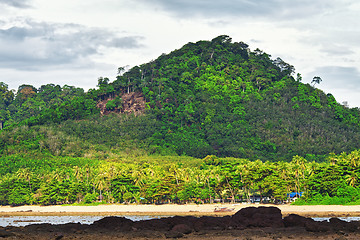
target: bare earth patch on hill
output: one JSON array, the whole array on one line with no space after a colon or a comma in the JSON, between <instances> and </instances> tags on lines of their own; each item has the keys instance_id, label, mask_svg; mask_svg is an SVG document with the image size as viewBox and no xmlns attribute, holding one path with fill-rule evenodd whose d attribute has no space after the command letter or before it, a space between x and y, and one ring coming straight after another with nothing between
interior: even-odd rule
<instances>
[{"instance_id":1,"label":"bare earth patch on hill","mask_svg":"<svg viewBox=\"0 0 360 240\"><path fill-rule=\"evenodd\" d=\"M132 92L128 93L125 93L120 96L122 100L122 108L116 108L113 110L107 110L106 105L109 101L114 100L116 96L107 98L98 102L97 106L100 110L101 115L105 115L109 114L113 112L118 113L128 113L141 114L145 109L145 99L142 93L138 92Z\"/></svg>"}]
</instances>

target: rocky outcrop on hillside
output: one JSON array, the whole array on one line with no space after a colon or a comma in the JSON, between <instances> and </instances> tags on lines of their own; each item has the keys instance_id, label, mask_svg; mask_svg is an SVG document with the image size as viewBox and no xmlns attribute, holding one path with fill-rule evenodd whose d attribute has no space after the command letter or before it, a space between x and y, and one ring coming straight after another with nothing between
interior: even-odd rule
<instances>
[{"instance_id":1,"label":"rocky outcrop on hillside","mask_svg":"<svg viewBox=\"0 0 360 240\"><path fill-rule=\"evenodd\" d=\"M123 93L122 95L110 97L100 101L97 104L97 106L100 110L101 115L106 115L112 113L110 112L121 113L130 113L139 114L143 112L145 108L145 99L142 93L138 92L132 92L128 93ZM110 110L106 108L107 103L110 101L114 100L117 96L121 98L121 106L118 106L113 109Z\"/></svg>"}]
</instances>

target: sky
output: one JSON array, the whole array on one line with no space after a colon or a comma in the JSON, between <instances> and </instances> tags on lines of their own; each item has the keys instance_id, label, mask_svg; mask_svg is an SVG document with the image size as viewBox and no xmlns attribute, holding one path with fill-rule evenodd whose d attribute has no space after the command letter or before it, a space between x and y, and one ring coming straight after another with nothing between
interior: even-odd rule
<instances>
[{"instance_id":1,"label":"sky","mask_svg":"<svg viewBox=\"0 0 360 240\"><path fill-rule=\"evenodd\" d=\"M228 0L221 1L203 0L65 0L58 1L39 0L0 0L0 82L6 83L10 89L17 89L19 85L28 84L38 87L50 83L80 87L85 89L96 88L98 77L107 77L111 80L115 79L118 67L123 66L133 67L153 60L162 54L178 49L189 42L196 42L202 40L210 40L220 35L228 35L236 42L246 42L252 51L257 48L271 55L274 60L278 57L295 67L295 72L301 74L304 83L310 83L314 76L320 76L322 81L317 87L327 93L332 93L340 104L346 102L351 107L360 107L360 29L357 25L360 21L360 2L356 0Z\"/></svg>"}]
</instances>

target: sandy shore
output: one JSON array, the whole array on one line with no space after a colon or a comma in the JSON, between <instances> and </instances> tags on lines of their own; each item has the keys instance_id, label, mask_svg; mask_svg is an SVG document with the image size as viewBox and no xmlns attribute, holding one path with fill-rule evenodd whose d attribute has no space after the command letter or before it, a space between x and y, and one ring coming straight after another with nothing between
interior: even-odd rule
<instances>
[{"instance_id":1,"label":"sandy shore","mask_svg":"<svg viewBox=\"0 0 360 240\"><path fill-rule=\"evenodd\" d=\"M55 206L21 206L17 207L1 206L0 209L0 216L7 216L22 215L20 216L30 215L34 216L39 215L47 216L54 215L97 215L101 216L120 215L124 216L129 215L139 216L143 215L156 216L171 216L175 215L182 216L188 215L197 216L218 216L231 215L233 214L242 208L252 206L274 206L279 208L284 216L291 214L296 214L307 217L343 217L356 216L360 217L360 205L353 206L331 205L302 206L284 205L272 205L268 204L264 205L256 204L213 204L197 205L193 204L181 205L172 204L158 205L130 205L114 204L112 205L86 206L63 206L59 205ZM226 207L234 210L230 212L214 212L215 207Z\"/></svg>"}]
</instances>

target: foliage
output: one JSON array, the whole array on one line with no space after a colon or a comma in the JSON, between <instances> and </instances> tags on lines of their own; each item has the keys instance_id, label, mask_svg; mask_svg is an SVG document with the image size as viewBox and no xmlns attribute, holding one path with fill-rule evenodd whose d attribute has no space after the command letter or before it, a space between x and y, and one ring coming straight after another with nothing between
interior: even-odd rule
<instances>
[{"instance_id":1,"label":"foliage","mask_svg":"<svg viewBox=\"0 0 360 240\"><path fill-rule=\"evenodd\" d=\"M30 126L47 124L54 125L59 124L66 135L96 144L102 144L101 148L112 148L122 152L124 148L139 149L149 154L174 155L184 155L202 158L208 155L215 155L219 157L234 157L274 161L291 159L296 154L311 160L324 161L328 153L333 152L338 154L344 151L348 152L359 148L360 136L360 112L358 108L350 109L339 104L331 94L326 95L320 90L301 82L301 74L297 75L297 80L293 79L294 67L279 58L271 59L270 55L258 49L251 51L246 43L233 41L229 36L221 35L210 41L202 41L187 44L180 49L162 55L154 61L134 67L126 71L124 67L119 68L118 75L114 81L100 77L96 89L91 89L85 93L83 89L67 86L62 87L52 84L43 85L38 89L30 85L21 85L15 94L7 88L7 84L1 83L1 125L10 128L20 125ZM123 95L131 92L139 92L145 97L147 110L141 114L100 116L96 105L103 100L106 112L121 113L124 107ZM314 77L313 83L320 83L321 77ZM48 139L48 143L54 146L56 139ZM130 99L125 104L137 104ZM54 147L52 151L62 152Z\"/></svg>"},{"instance_id":2,"label":"foliage","mask_svg":"<svg viewBox=\"0 0 360 240\"><path fill-rule=\"evenodd\" d=\"M272 202L283 202L288 200L286 194L292 191L306 193L294 204L350 204L359 203L359 176L360 111L357 107L351 109L338 103L333 96L302 82L300 73L293 79L294 67L279 58L271 59L270 55L258 49L251 51L244 42L233 42L229 36L219 36L212 40L186 44L182 48L161 56L155 60L130 69L120 68L116 80L99 77L97 87L86 92L80 88L50 84L36 88L30 85L21 85L16 92L8 89L6 83L0 83L0 205L40 204L93 204L97 202L152 203L174 202L179 203L194 202L199 203L212 202L216 199L250 201L252 196L257 195L270 198ZM137 104L131 91L145 99L146 109L133 112L129 110ZM312 83L321 83L321 78L316 76ZM106 111L100 113L101 103Z\"/></svg>"},{"instance_id":3,"label":"foliage","mask_svg":"<svg viewBox=\"0 0 360 240\"><path fill-rule=\"evenodd\" d=\"M129 203L209 203L215 200L228 201L250 201L253 196L259 196L263 199L268 198L271 202L279 203L288 201L287 192L304 192L304 197L297 200L294 204L355 204L360 202L359 167L360 151L354 151L349 154L332 155L327 161L322 163L310 162L299 156L294 156L290 162L265 162L234 158L218 158L214 156L208 156L203 159L191 159L174 157L148 156L136 157L128 155L126 160L117 155L116 160L105 160L97 161L93 159L55 156L45 162L27 154L16 157L20 161L24 158L28 164L26 168L15 161L9 161L1 167L0 193L0 205L8 205L39 204L43 205L54 204L64 204Z\"/></svg>"}]
</instances>

